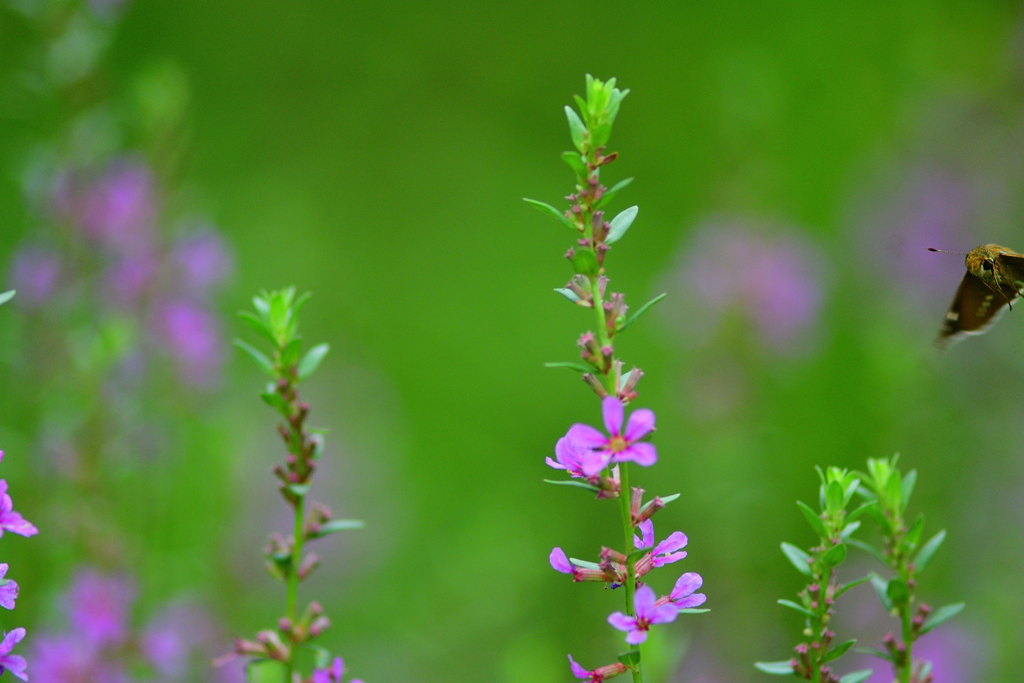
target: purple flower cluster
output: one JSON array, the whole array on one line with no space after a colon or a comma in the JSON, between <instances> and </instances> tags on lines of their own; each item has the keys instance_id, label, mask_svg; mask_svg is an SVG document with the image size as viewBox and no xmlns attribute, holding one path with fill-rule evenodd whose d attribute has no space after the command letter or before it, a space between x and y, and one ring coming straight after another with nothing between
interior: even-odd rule
<instances>
[{"instance_id":1,"label":"purple flower cluster","mask_svg":"<svg viewBox=\"0 0 1024 683\"><path fill-rule=\"evenodd\" d=\"M657 461L656 447L642 440L655 429L655 414L647 409L635 410L626 421L623 402L613 395L602 400L603 419L607 434L586 424L574 424L555 445L555 460L549 457L545 460L550 467L565 470L571 477L585 479L599 490L599 497L615 497L622 494L615 471L619 463L633 462L647 467ZM698 607L706 601L706 595L696 592L702 585L702 578L697 574L688 572L680 576L669 596L658 597L652 588L639 583L633 600L634 614L615 612L607 619L614 628L627 633L625 640L630 646L645 642L650 626L674 621L680 610ZM643 577L651 571L685 558L688 539L684 533L676 531L660 542L655 543L654 526L650 516L665 504L657 497L646 506L642 505L643 489L632 488L631 518L641 534L632 536L634 548L648 551L634 561L635 578ZM550 553L549 562L556 571L572 576L574 581L602 581L611 588L619 588L627 583L630 558L609 548L602 548L599 564L569 559L561 548L556 547ZM587 671L569 656L572 672L579 679L596 682L624 673L628 669L621 663ZM612 472L603 474L611 466Z\"/></svg>"},{"instance_id":2,"label":"purple flower cluster","mask_svg":"<svg viewBox=\"0 0 1024 683\"><path fill-rule=\"evenodd\" d=\"M135 337L149 342L143 350L154 349L171 359L182 382L194 387L210 387L218 384L223 357L220 325L210 307L210 295L232 274L232 259L222 239L206 224L181 226L181 235L168 241L160 235L161 203L157 181L151 168L137 156L123 155L99 166L82 169L60 168L52 171L49 191L42 193L40 212L55 230L31 239L16 252L9 277L14 288L24 293L18 300L23 309L59 312L58 321L68 309L88 307L92 318L101 321L109 317L143 322L145 329Z\"/></svg>"},{"instance_id":3,"label":"purple flower cluster","mask_svg":"<svg viewBox=\"0 0 1024 683\"><path fill-rule=\"evenodd\" d=\"M32 536L38 533L38 529L13 509L13 503L9 494L6 480L0 478L0 537L6 531L26 537ZM20 627L4 633L0 646L0 675L5 671L10 671L12 675L24 681L28 680L26 659L19 655L11 654L14 646L23 640L26 634L25 629ZM19 592L19 586L15 581L5 578L9 567L7 563L0 563L0 607L13 611ZM3 457L3 451L0 451L0 461Z\"/></svg>"},{"instance_id":4,"label":"purple flower cluster","mask_svg":"<svg viewBox=\"0 0 1024 683\"><path fill-rule=\"evenodd\" d=\"M218 638L218 631L206 611L191 602L170 603L137 632L132 628L129 617L136 598L134 583L122 576L103 575L87 568L77 572L65 597L65 611L69 622L67 631L44 634L35 639L32 650L33 676L37 680L53 683L75 683L86 680L120 682L129 680L127 670L134 666L144 666L158 672L160 681L168 683L188 680L193 673L189 664L198 660L205 670L210 655L209 646ZM243 679L240 668L218 669L218 683L238 683Z\"/></svg>"}]
</instances>

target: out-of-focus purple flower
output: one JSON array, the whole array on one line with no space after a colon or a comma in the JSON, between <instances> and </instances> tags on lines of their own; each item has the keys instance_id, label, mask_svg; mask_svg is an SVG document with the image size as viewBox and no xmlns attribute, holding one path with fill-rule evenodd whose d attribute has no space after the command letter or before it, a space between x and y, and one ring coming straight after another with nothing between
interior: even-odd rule
<instances>
[{"instance_id":1,"label":"out-of-focus purple flower","mask_svg":"<svg viewBox=\"0 0 1024 683\"><path fill-rule=\"evenodd\" d=\"M32 672L34 681L45 681L49 683L76 683L95 680L94 674L99 666L97 660L98 650L94 645L70 636L52 637L33 637L31 657L33 664Z\"/></svg>"},{"instance_id":2,"label":"out-of-focus purple flower","mask_svg":"<svg viewBox=\"0 0 1024 683\"><path fill-rule=\"evenodd\" d=\"M639 526L643 537L633 536L634 547L638 549L653 548L650 554L652 559L651 561L654 567L660 567L680 560L686 557L687 553L679 550L687 545L688 540L684 533L680 531L673 532L669 537L654 547L654 533L652 520L648 519L639 524Z\"/></svg>"},{"instance_id":3,"label":"out-of-focus purple flower","mask_svg":"<svg viewBox=\"0 0 1024 683\"><path fill-rule=\"evenodd\" d=\"M620 662L613 664L600 667L594 670L587 670L576 662L571 655L568 655L572 672L577 679L588 681L588 683L600 683L605 680L624 673L629 670L625 665Z\"/></svg>"},{"instance_id":4,"label":"out-of-focus purple flower","mask_svg":"<svg viewBox=\"0 0 1024 683\"><path fill-rule=\"evenodd\" d=\"M706 601L706 595L694 592L702 586L702 578L699 574L688 572L679 577L673 588L668 598L679 610L697 607Z\"/></svg>"},{"instance_id":5,"label":"out-of-focus purple flower","mask_svg":"<svg viewBox=\"0 0 1024 683\"><path fill-rule=\"evenodd\" d=\"M137 305L142 296L158 276L159 270L159 264L156 258L150 253L143 252L136 254L118 257L108 268L104 276L104 289L108 300L120 308L131 308Z\"/></svg>"},{"instance_id":6,"label":"out-of-focus purple flower","mask_svg":"<svg viewBox=\"0 0 1024 683\"><path fill-rule=\"evenodd\" d=\"M172 257L177 273L176 289L180 288L197 297L205 297L211 289L223 282L233 271L233 260L222 238L213 229L205 229L190 235L178 241L173 248Z\"/></svg>"},{"instance_id":7,"label":"out-of-focus purple flower","mask_svg":"<svg viewBox=\"0 0 1024 683\"><path fill-rule=\"evenodd\" d=\"M648 586L644 586L635 591L634 600L635 616L629 616L617 611L608 617L608 622L616 629L627 632L626 642L631 645L637 645L644 642L647 638L647 633L651 625L673 622L678 614L678 609L671 603L656 605L657 597L652 589Z\"/></svg>"},{"instance_id":8,"label":"out-of-focus purple flower","mask_svg":"<svg viewBox=\"0 0 1024 683\"><path fill-rule=\"evenodd\" d=\"M10 654L16 644L17 644L25 637L26 633L25 628L17 628L5 633L2 642L0 642L0 675L5 671L9 671L13 675L23 681L27 681L28 677L26 671L27 665L26 661L22 656Z\"/></svg>"},{"instance_id":9,"label":"out-of-focus purple flower","mask_svg":"<svg viewBox=\"0 0 1024 683\"><path fill-rule=\"evenodd\" d=\"M157 340L175 360L181 378L192 385L200 387L212 387L219 382L223 354L219 325L217 319L205 309L193 303L178 300L168 302L157 308L156 327Z\"/></svg>"},{"instance_id":10,"label":"out-of-focus purple flower","mask_svg":"<svg viewBox=\"0 0 1024 683\"><path fill-rule=\"evenodd\" d=\"M314 683L339 683L341 679L344 669L344 664L341 657L336 657L333 661L329 669L314 669L313 678Z\"/></svg>"},{"instance_id":11,"label":"out-of-focus purple flower","mask_svg":"<svg viewBox=\"0 0 1024 683\"><path fill-rule=\"evenodd\" d=\"M655 416L652 411L645 409L634 411L630 416L624 433L622 429L624 417L624 405L617 397L609 396L602 401L602 410L605 427L611 436L606 436L592 426L577 423L571 427L565 437L576 451L587 450L592 451L600 457L581 457L581 469L586 476L596 475L610 463L632 461L643 466L653 465L657 459L655 446L639 440L655 429Z\"/></svg>"},{"instance_id":12,"label":"out-of-focus purple flower","mask_svg":"<svg viewBox=\"0 0 1024 683\"><path fill-rule=\"evenodd\" d=\"M172 680L178 680L187 672L194 652L198 649L206 649L210 642L214 642L216 635L214 626L207 612L197 605L183 602L171 605L155 617L147 626L141 637L141 649L161 675Z\"/></svg>"},{"instance_id":13,"label":"out-of-focus purple flower","mask_svg":"<svg viewBox=\"0 0 1024 683\"><path fill-rule=\"evenodd\" d=\"M680 256L670 275L667 287L681 292L680 303L687 310L670 312L673 323L686 338L706 345L728 311L738 311L751 324L764 344L778 352L794 353L802 347L798 342L810 332L816 322L823 295L824 255L805 239L794 233L769 237L765 228L753 222L728 218L711 220L698 229L689 246Z\"/></svg>"},{"instance_id":14,"label":"out-of-focus purple flower","mask_svg":"<svg viewBox=\"0 0 1024 683\"><path fill-rule=\"evenodd\" d=\"M149 250L151 241L151 228L156 209L152 173L144 163L133 159L121 158L112 162L96 177L86 177L82 174L69 171L59 174L54 186L54 207L68 220L79 227L86 236L114 252L121 254L135 254Z\"/></svg>"},{"instance_id":15,"label":"out-of-focus purple flower","mask_svg":"<svg viewBox=\"0 0 1024 683\"><path fill-rule=\"evenodd\" d=\"M0 479L0 537L6 531L21 535L25 537L29 537L38 533L38 529L32 524L23 518L20 513L13 510L13 503L11 497L7 494L8 485L5 479ZM0 459L4 455L0 450Z\"/></svg>"},{"instance_id":16,"label":"out-of-focus purple flower","mask_svg":"<svg viewBox=\"0 0 1024 683\"><path fill-rule=\"evenodd\" d=\"M83 570L78 573L73 582L67 600L71 623L74 630L88 641L97 645L122 643L126 637L128 629L128 610L134 599L135 591L131 583L122 577L102 576L90 570Z\"/></svg>"},{"instance_id":17,"label":"out-of-focus purple flower","mask_svg":"<svg viewBox=\"0 0 1024 683\"><path fill-rule=\"evenodd\" d=\"M14 580L7 580L4 578L8 569L8 563L0 563L0 605L6 609L13 610L15 606L15 601L19 592L19 586Z\"/></svg>"},{"instance_id":18,"label":"out-of-focus purple flower","mask_svg":"<svg viewBox=\"0 0 1024 683\"><path fill-rule=\"evenodd\" d=\"M10 280L13 288L18 291L17 301L21 306L31 309L36 308L50 299L56 290L61 276L61 261L57 253L50 249L37 245L28 245L19 249L12 262Z\"/></svg>"}]
</instances>

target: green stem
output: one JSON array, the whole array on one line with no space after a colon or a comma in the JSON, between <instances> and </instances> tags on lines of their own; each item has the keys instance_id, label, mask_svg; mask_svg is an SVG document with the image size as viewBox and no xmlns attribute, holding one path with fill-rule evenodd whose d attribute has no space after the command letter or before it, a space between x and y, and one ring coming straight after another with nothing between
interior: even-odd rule
<instances>
[{"instance_id":1,"label":"green stem","mask_svg":"<svg viewBox=\"0 0 1024 683\"><path fill-rule=\"evenodd\" d=\"M299 579L298 573L302 555L303 539L304 496L298 496L295 507L294 543L292 556L291 569L288 577L287 592L287 617L293 625L298 621L297 600L297 595ZM285 683L291 683L292 675L294 669L295 651L294 645L290 650Z\"/></svg>"},{"instance_id":2,"label":"green stem","mask_svg":"<svg viewBox=\"0 0 1024 683\"><path fill-rule=\"evenodd\" d=\"M625 544L625 551L628 556L632 552L633 526L631 512L631 501L628 472L628 463L622 461L619 465L620 473L620 492L619 496ZM636 575L635 560L631 559L627 563L627 571L625 587L626 603L626 615L635 616L634 603L634 598L636 583ZM638 646L637 651L637 663L631 670L634 683L642 683L642 671Z\"/></svg>"}]
</instances>

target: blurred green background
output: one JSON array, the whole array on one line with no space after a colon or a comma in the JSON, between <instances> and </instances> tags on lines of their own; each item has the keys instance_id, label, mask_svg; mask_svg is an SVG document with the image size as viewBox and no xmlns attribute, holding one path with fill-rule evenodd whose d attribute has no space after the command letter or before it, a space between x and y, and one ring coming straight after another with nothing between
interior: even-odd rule
<instances>
[{"instance_id":1,"label":"blurred green background","mask_svg":"<svg viewBox=\"0 0 1024 683\"><path fill-rule=\"evenodd\" d=\"M932 246L961 252L990 241L1023 250L1024 35L1019 2L978 2L588 3L254 3L183 0L131 5L106 58L113 91L126 90L140 67L172 61L188 76L190 140L182 181L234 246L237 273L222 304L226 336L252 337L232 316L256 289L291 284L315 294L303 313L306 339L331 343L332 352L306 390L316 424L332 428L322 480L313 493L339 516L366 519L367 529L324 541L325 564L299 597L321 600L335 624L324 640L365 681L569 681L565 652L591 667L611 661L623 643L604 621L622 597L557 575L546 562L553 545L586 559L619 540L617 509L572 489L547 486L544 459L572 422L599 422L598 401L570 372L544 369L543 361L576 360L575 337L592 325L590 314L551 293L572 274L562 256L572 236L519 201L530 196L561 206L573 178L557 154L571 145L562 111L589 72L629 89L610 144L621 156L604 177L638 179L613 206L640 205L640 217L606 262L613 284L634 306L664 290L669 299L622 338L618 351L645 371L637 403L658 413L658 465L631 478L654 494L684 494L657 517L659 531L685 530L690 555L675 568L703 574L710 612L665 627L652 681L763 681L752 661L786 659L801 627L797 616L774 604L802 587L777 546L813 541L793 502L816 497L815 464L863 468L865 459L901 452L901 465L920 471L913 507L950 535L918 589L929 605L966 600L968 609L945 629L963 646L943 681L1014 681L1024 637L1024 521L1020 383L1024 373L1020 312L935 359L930 344L964 270L960 256L920 255L919 232L945 241ZM197 402L184 397L169 409L182 416L174 457L112 504L127 530L143 539L133 560L141 617L161 599L191 591L213 605L229 633L247 634L271 624L283 609L284 593L262 572L259 551L268 532L289 523L268 469L280 455L271 412L256 396L262 380L246 360L232 353L223 388ZM725 224L732 238L715 268L741 272L763 246L784 238L805 244L820 305L795 335L774 346L758 341L756 315L733 301L717 319L688 289L687 267ZM39 538L3 540L24 589L17 613L29 627L48 618L45 598L62 587L76 559L39 520ZM33 229L16 178L38 122L0 115L0 258L5 263ZM48 475L31 464L35 423L15 393L4 392L0 421L5 471L18 507L29 519L42 503ZM875 647L890 625L868 587L840 601L841 629ZM15 14L0 12L0 76L14 83L32 39ZM853 554L847 577L872 566ZM665 592L678 571L652 579ZM15 325L16 313L2 310L0 328Z\"/></svg>"}]
</instances>

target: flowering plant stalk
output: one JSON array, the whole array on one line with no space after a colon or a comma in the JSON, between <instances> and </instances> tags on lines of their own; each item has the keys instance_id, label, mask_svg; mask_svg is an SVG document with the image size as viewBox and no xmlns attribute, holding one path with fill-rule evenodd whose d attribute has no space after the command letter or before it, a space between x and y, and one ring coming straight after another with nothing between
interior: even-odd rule
<instances>
[{"instance_id":1,"label":"flowering plant stalk","mask_svg":"<svg viewBox=\"0 0 1024 683\"><path fill-rule=\"evenodd\" d=\"M235 652L219 661L225 661L237 655L252 656L247 670L251 680L267 681L274 677L264 669L280 669L284 683L340 683L344 669L343 660L311 642L331 625L318 602L311 602L300 614L298 606L298 585L318 566L320 559L315 553L302 554L306 543L339 531L363 527L362 521L333 519L328 508L316 502L306 505L318 461L324 449L324 431L309 428L306 423L311 407L299 398L298 384L312 375L328 352L328 344L317 345L302 356L302 337L298 333L298 315L309 294L296 297L294 287L268 293L263 292L252 299L257 313L239 312L240 317L273 346L273 354L268 357L242 340L234 340L271 379L261 397L285 421L277 426L287 451L285 462L274 466L273 472L280 482L279 492L294 512L293 534L287 538L275 533L264 550L267 572L286 587L286 615L279 620L277 628L259 631L254 641L235 639ZM313 652L314 666L310 676L302 678L298 653L304 648Z\"/></svg>"},{"instance_id":2,"label":"flowering plant stalk","mask_svg":"<svg viewBox=\"0 0 1024 683\"><path fill-rule=\"evenodd\" d=\"M14 676L24 681L28 680L26 659L19 655L11 654L13 647L24 639L26 632L25 628L19 627L4 632L0 645L0 676L5 671L9 671ZM0 478L0 537L5 531L28 537L38 534L38 529L13 509L13 503L9 494L7 482ZM0 563L0 606L11 611L15 606L15 601L19 594L19 585L14 581L6 578L8 563ZM16 293L12 290L0 294L0 305L10 301ZM0 450L0 461L4 454Z\"/></svg>"},{"instance_id":3,"label":"flowering plant stalk","mask_svg":"<svg viewBox=\"0 0 1024 683\"><path fill-rule=\"evenodd\" d=\"M872 653L891 662L898 683L932 683L931 662L914 661L912 654L913 645L918 638L961 611L966 603L950 604L933 611L924 603L915 606L918 573L925 568L944 540L946 533L943 529L923 543L924 514L918 515L914 522L908 525L904 515L917 478L915 469L903 477L897 468L898 454L889 459L867 459L867 473L860 475L866 484L857 490L866 499L874 504L867 509L867 515L877 523L884 544L881 549L862 541L850 541L856 546L870 553L894 572L895 576L888 580L873 574L871 581L884 608L900 621L901 636L897 638L891 631L881 639L886 650L867 649Z\"/></svg>"},{"instance_id":4,"label":"flowering plant stalk","mask_svg":"<svg viewBox=\"0 0 1024 683\"><path fill-rule=\"evenodd\" d=\"M548 363L548 367L565 367L582 372L583 381L600 397L605 432L584 424L574 424L555 446L555 459L547 457L548 466L566 471L571 479L545 481L578 487L596 494L597 499L618 499L624 545L621 551L603 547L598 562L570 558L557 546L548 557L553 569L572 576L574 581L597 581L612 589L624 588L625 610L608 616L611 626L626 633L625 640L631 649L618 657L618 661L588 670L569 657L572 672L577 679L595 682L630 672L635 683L643 681L640 648L651 626L672 621L682 612L706 612L695 608L705 602L705 595L694 592L702 586L702 578L693 572L681 575L670 594L660 597L639 579L654 569L684 559L687 536L677 530L656 545L651 517L680 494L643 501L644 489L629 486L629 462L645 467L657 462L656 447L644 440L655 428L655 413L646 409L636 410L626 419L624 407L637 398L636 386L643 374L637 367L623 373L623 362L614 356L614 339L666 295L660 295L629 316L623 293L606 293L609 282L604 263L610 247L624 236L638 214L637 206L629 207L607 222L603 208L633 178L625 179L608 189L600 181L601 168L615 160L619 154L604 151L621 102L628 92L615 88L615 79L604 82L586 75L586 99L576 96L579 113L567 106L565 110L575 151L564 152L562 158L576 173L575 191L567 197L571 207L564 213L545 203L530 199L525 200L573 231L577 244L566 253L575 273L566 286L555 290L576 305L593 310L595 331L587 331L578 339L583 362Z\"/></svg>"},{"instance_id":5,"label":"flowering plant stalk","mask_svg":"<svg viewBox=\"0 0 1024 683\"><path fill-rule=\"evenodd\" d=\"M821 483L819 490L820 513L798 500L797 504L819 541L806 552L795 545L782 543L781 550L808 582L798 595L800 602L782 599L777 602L798 612L805 617L804 641L795 647L795 657L784 661L754 663L757 669L770 674L796 676L815 683L860 683L873 675L871 670L856 671L840 677L832 670L831 663L843 655L856 643L855 639L835 644L835 634L829 627L834 615L833 605L836 599L853 587L869 580L870 576L843 584L838 582L838 567L846 558L850 535L860 527L859 517L875 507L875 502L868 502L847 513L846 509L860 484L860 480L855 473L831 466L824 472L817 468Z\"/></svg>"}]
</instances>

